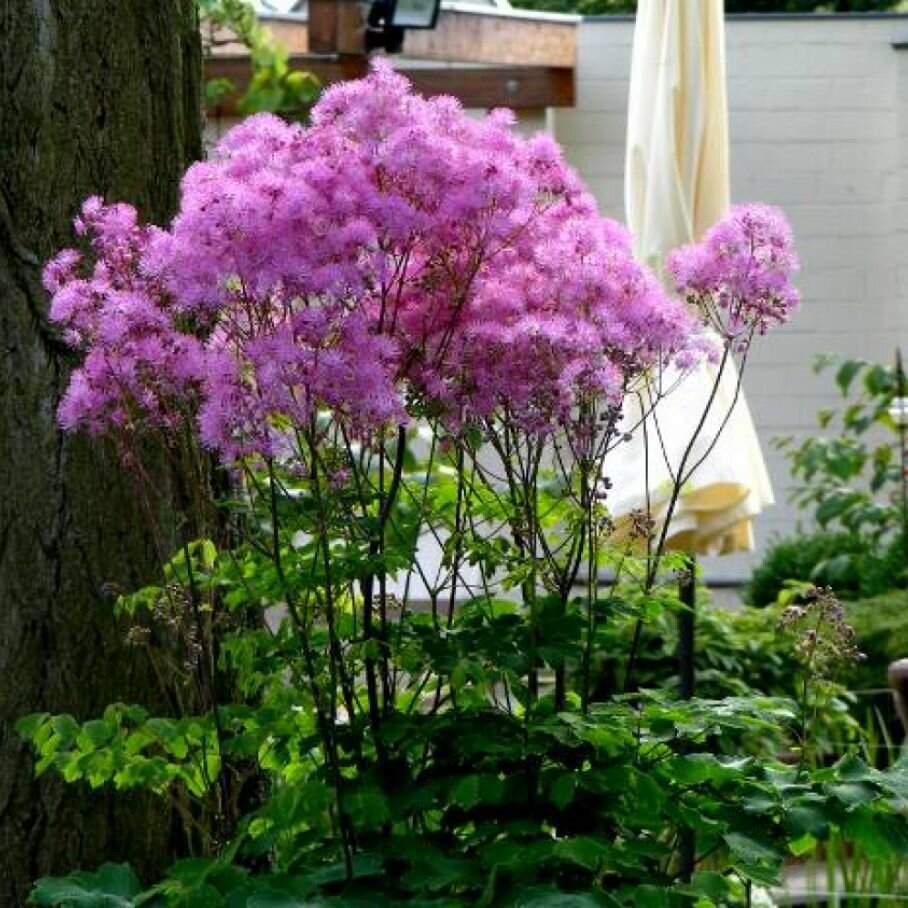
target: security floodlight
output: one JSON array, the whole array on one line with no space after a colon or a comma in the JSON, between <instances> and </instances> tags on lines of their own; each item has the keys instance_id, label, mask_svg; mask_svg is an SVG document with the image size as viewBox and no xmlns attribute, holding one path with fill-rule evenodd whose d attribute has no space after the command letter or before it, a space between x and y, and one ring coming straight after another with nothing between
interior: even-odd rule
<instances>
[{"instance_id":1,"label":"security floodlight","mask_svg":"<svg viewBox=\"0 0 908 908\"><path fill-rule=\"evenodd\" d=\"M366 41L367 51L381 48L390 53L399 53L402 49L405 29L435 29L442 0L373 0L367 20Z\"/></svg>"},{"instance_id":2,"label":"security floodlight","mask_svg":"<svg viewBox=\"0 0 908 908\"><path fill-rule=\"evenodd\" d=\"M390 6L391 10L389 19L391 26L403 28L432 29L436 26L441 0L391 0Z\"/></svg>"}]
</instances>

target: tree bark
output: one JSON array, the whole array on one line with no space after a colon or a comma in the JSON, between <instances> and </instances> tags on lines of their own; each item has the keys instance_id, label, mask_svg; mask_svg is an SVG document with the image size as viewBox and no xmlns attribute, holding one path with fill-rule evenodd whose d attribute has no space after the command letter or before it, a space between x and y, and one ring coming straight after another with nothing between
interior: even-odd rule
<instances>
[{"instance_id":1,"label":"tree bark","mask_svg":"<svg viewBox=\"0 0 908 908\"><path fill-rule=\"evenodd\" d=\"M71 362L46 319L47 299L39 281L43 261L72 240L71 222L84 198L92 194L136 204L143 218L164 222L176 209L179 178L187 164L201 154L200 53L195 0L0 0L0 906L24 906L31 881L41 875L95 866L105 860L129 860L140 874L156 872L171 858L169 816L159 799L66 785L50 775L33 780L33 759L12 728L18 718L33 711L70 712L84 720L114 701L156 703L152 676L134 649L127 649L103 589L109 582L131 589L153 576L157 558L128 477L124 476L111 449L103 443L61 434L54 418Z\"/></svg>"}]
</instances>

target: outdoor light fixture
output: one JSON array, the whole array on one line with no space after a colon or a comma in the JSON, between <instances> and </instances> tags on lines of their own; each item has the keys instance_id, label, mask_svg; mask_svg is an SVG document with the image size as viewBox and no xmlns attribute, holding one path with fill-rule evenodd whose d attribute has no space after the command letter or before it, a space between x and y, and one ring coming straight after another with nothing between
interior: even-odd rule
<instances>
[{"instance_id":1,"label":"outdoor light fixture","mask_svg":"<svg viewBox=\"0 0 908 908\"><path fill-rule=\"evenodd\" d=\"M366 41L367 50L383 49L389 53L399 53L402 49L405 29L434 29L437 22L441 0L373 0L367 20Z\"/></svg>"}]
</instances>

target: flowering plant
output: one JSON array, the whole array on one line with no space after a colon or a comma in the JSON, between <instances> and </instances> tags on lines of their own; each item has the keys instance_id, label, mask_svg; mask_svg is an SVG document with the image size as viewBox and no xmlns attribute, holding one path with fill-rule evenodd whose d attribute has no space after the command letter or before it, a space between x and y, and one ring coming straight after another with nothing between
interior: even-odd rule
<instances>
[{"instance_id":1,"label":"flowering plant","mask_svg":"<svg viewBox=\"0 0 908 908\"><path fill-rule=\"evenodd\" d=\"M451 432L507 414L521 430L541 436L568 425L585 399L618 403L627 380L672 357L689 362L694 321L631 256L627 232L597 215L594 204L547 136L523 142L511 133L509 115L501 111L481 121L468 119L449 98L427 102L407 93L403 78L380 66L364 84L350 83L327 92L306 129L264 114L251 118L227 135L212 160L194 165L184 180L182 208L169 231L139 227L133 209L89 199L76 229L89 237L95 258L84 274L79 254L67 249L47 267L46 285L54 295L51 316L86 354L60 410L63 426L136 431L192 414L203 442L231 465L244 457L308 456L295 446L283 422L304 428L323 409L355 439L373 438L417 412L432 411Z\"/></svg>"},{"instance_id":2,"label":"flowering plant","mask_svg":"<svg viewBox=\"0 0 908 908\"><path fill-rule=\"evenodd\" d=\"M739 806L756 792L780 800L780 779L752 761L725 762L707 740L778 726L792 717L790 704L766 698L680 704L653 693L595 701L592 693L605 623L613 613L644 614L660 603L659 579L673 562L651 543L654 528L641 518L635 538L616 546L608 506L608 454L624 438L619 426L625 394L670 363L684 371L706 355L731 356L795 306L791 237L780 213L764 206L738 207L699 244L670 260L682 301L633 259L625 229L603 218L550 139L515 137L507 112L471 120L451 99L422 100L389 68L378 66L365 80L328 89L305 128L262 114L243 123L185 177L181 209L168 230L141 226L133 209L89 199L77 224L92 252L63 251L45 270L54 319L83 358L59 410L63 427L114 436L136 465L139 436L159 432L173 446L195 439L231 476L228 516L205 540L187 541L167 563L161 584L121 598L117 609L135 623L130 637L162 658L181 639L184 658L167 677L195 689L192 714L152 719L140 708L114 705L89 728L57 717L32 716L21 728L68 778L178 793L199 863L179 865L143 898L218 904L616 904L718 903L775 874L784 843L799 833L781 811L756 835ZM702 863L693 876L678 864L677 840L693 828ZM701 331L705 320L719 329L719 354ZM886 785L878 781L873 809L888 810Z\"/></svg>"}]
</instances>

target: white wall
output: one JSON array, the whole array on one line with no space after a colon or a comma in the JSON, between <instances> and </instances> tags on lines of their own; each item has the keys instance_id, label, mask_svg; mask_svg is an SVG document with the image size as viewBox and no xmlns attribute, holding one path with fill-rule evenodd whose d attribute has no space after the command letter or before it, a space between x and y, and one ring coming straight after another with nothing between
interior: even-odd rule
<instances>
[{"instance_id":1,"label":"white wall","mask_svg":"<svg viewBox=\"0 0 908 908\"><path fill-rule=\"evenodd\" d=\"M816 377L811 370L816 355L827 351L891 362L897 343L908 348L908 49L895 50L892 43L908 41L908 17L729 17L727 31L732 187L734 201L764 201L781 206L791 220L802 261L800 282L805 304L789 325L754 346L745 385L779 501L756 522L758 548L771 535L792 531L797 513L786 503L787 467L769 441L782 434L801 436L814 431L816 410L836 400L830 376ZM626 110L633 23L626 19L587 19L579 27L576 109L552 112L552 130L599 199L605 214L623 220L623 177ZM746 576L749 558L734 556L709 563L708 574L735 578Z\"/></svg>"}]
</instances>

